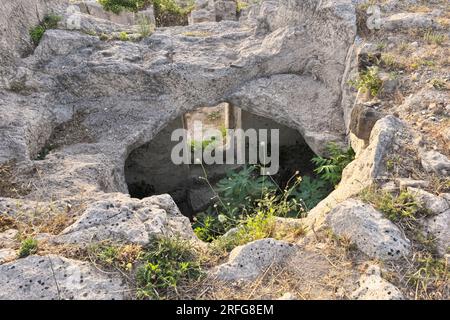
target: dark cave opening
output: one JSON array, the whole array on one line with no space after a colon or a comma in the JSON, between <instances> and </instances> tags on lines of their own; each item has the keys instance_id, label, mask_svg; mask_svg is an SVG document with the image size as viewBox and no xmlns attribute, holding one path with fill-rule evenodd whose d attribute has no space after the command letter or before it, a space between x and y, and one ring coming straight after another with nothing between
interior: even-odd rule
<instances>
[{"instance_id":1,"label":"dark cave opening","mask_svg":"<svg viewBox=\"0 0 450 320\"><path fill-rule=\"evenodd\" d=\"M250 128L259 129L279 129L280 137L279 160L279 172L271 177L283 189L288 181L297 171L300 176L314 176L314 166L311 160L315 155L306 143L299 132L271 120L225 104L216 107L198 109L174 120L163 129L149 142L137 148L130 153L125 164L125 175L130 196L139 199L165 193L170 194L183 214L191 218L211 205L213 194L209 185L203 178L206 170L209 183L213 186L221 179L225 177L228 170L238 170L244 165L218 164L207 165L191 164L185 164L177 165L172 162L171 155L172 149L178 142L171 141L171 134L175 129L184 128L191 134L193 121L201 121L206 128L214 128L220 130L238 128L245 130ZM189 143L189 148L194 148L197 144L205 146L204 140L201 144L191 139Z\"/></svg>"}]
</instances>

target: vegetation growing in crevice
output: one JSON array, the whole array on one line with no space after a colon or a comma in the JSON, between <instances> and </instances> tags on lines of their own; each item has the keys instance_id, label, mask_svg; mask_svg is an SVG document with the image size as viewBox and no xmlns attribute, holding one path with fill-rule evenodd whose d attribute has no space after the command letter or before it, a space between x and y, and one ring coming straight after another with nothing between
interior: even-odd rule
<instances>
[{"instance_id":1,"label":"vegetation growing in crevice","mask_svg":"<svg viewBox=\"0 0 450 320\"><path fill-rule=\"evenodd\" d=\"M360 72L358 79L349 81L350 85L364 93L369 92L372 97L376 97L380 91L382 85L382 81L379 76L379 69L377 66L367 67L367 70Z\"/></svg>"},{"instance_id":2,"label":"vegetation growing in crevice","mask_svg":"<svg viewBox=\"0 0 450 320\"><path fill-rule=\"evenodd\" d=\"M173 0L98 0L105 10L118 14L124 10L128 11L137 12L146 8L151 5L153 5L155 16L157 26L165 27L179 25L187 25L188 14L194 9L194 1L190 1L187 5L183 7L179 5Z\"/></svg>"},{"instance_id":3,"label":"vegetation growing in crevice","mask_svg":"<svg viewBox=\"0 0 450 320\"><path fill-rule=\"evenodd\" d=\"M204 241L211 242L215 241L221 243L221 247L228 249L258 239L274 236L274 225L275 217L284 217L297 218L306 216L309 211L328 195L335 185L339 183L344 167L354 159L354 153L352 149L342 150L335 143L328 146L330 158L315 157L311 160L317 165L315 171L319 177L300 176L298 171L288 180L285 186L280 187L271 176L258 176L256 166L248 166L237 172L228 172L227 177L219 181L214 189L210 184L205 169L203 179L207 182L214 192L215 203L204 212L198 214L194 219L193 228L198 237ZM219 241L218 237L225 235Z\"/></svg>"},{"instance_id":4,"label":"vegetation growing in crevice","mask_svg":"<svg viewBox=\"0 0 450 320\"><path fill-rule=\"evenodd\" d=\"M38 243L35 239L31 238L27 238L21 242L21 245L19 251L19 257L22 258L23 258L36 253L38 249Z\"/></svg>"},{"instance_id":5,"label":"vegetation growing in crevice","mask_svg":"<svg viewBox=\"0 0 450 320\"><path fill-rule=\"evenodd\" d=\"M355 154L352 148L350 148L343 150L337 145L333 143L330 143L327 148L329 154L329 158L325 158L318 156L313 158L312 161L316 166L315 173L319 175L322 180L327 182L335 186L339 183L342 177L342 173L344 168L355 158Z\"/></svg>"},{"instance_id":6,"label":"vegetation growing in crevice","mask_svg":"<svg viewBox=\"0 0 450 320\"><path fill-rule=\"evenodd\" d=\"M105 242L92 245L88 248L88 256L91 261L108 270L116 270L126 276L138 299L165 299L171 297L176 296L178 287L191 282L199 280L203 275L201 264L202 259L197 251L193 248L192 244L187 241L176 238L163 237L153 239L149 245L144 247L136 244L118 244Z\"/></svg>"},{"instance_id":7,"label":"vegetation growing in crevice","mask_svg":"<svg viewBox=\"0 0 450 320\"><path fill-rule=\"evenodd\" d=\"M58 23L61 19L61 17L57 15L53 14L50 14L45 16L41 23L30 30L29 32L32 42L37 46L40 42L46 30L50 29L54 29L56 28Z\"/></svg>"}]
</instances>

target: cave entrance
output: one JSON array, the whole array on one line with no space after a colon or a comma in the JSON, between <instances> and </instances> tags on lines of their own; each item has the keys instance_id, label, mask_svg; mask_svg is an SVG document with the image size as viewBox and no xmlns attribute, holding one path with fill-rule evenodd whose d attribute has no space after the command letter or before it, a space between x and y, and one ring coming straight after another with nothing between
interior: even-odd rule
<instances>
[{"instance_id":1,"label":"cave entrance","mask_svg":"<svg viewBox=\"0 0 450 320\"><path fill-rule=\"evenodd\" d=\"M244 166L237 164L214 164L210 165L188 164L177 165L173 163L171 158L172 150L180 141L171 141L172 131L182 128L187 132L187 148L193 152L195 148L202 148L214 141L214 137L209 137L206 132L212 128L226 135L226 129L279 129L279 172L272 177L282 188L297 170L302 176L312 176L314 167L310 159L315 156L298 131L280 124L272 120L232 106L225 102L214 107L206 107L197 109L173 120L149 142L133 150L129 155L125 163L125 176L130 195L135 198L143 198L154 195L166 193L170 194L183 214L191 218L197 213L207 208L211 203L213 194L209 186L202 177L204 177L204 168L207 173L209 182L213 185L226 176L227 171L236 170ZM203 138L202 142L195 139L197 127L193 125L197 122L202 122ZM216 147L227 148L226 143Z\"/></svg>"}]
</instances>

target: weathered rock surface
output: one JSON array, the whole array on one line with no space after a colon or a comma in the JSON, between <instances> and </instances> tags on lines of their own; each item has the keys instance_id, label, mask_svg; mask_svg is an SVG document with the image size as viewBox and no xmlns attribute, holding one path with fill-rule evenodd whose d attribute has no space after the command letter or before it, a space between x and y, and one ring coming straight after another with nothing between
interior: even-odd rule
<instances>
[{"instance_id":1,"label":"weathered rock surface","mask_svg":"<svg viewBox=\"0 0 450 320\"><path fill-rule=\"evenodd\" d=\"M410 241L405 237L400 229L370 205L357 200L350 199L341 203L328 213L327 222L333 232L339 236L346 236L363 252L372 258L377 258L383 260L394 260L402 257L408 255L410 248Z\"/></svg>"},{"instance_id":2,"label":"weathered rock surface","mask_svg":"<svg viewBox=\"0 0 450 320\"><path fill-rule=\"evenodd\" d=\"M0 264L2 264L11 260L14 260L17 256L17 254L15 250L6 248L8 249L0 249Z\"/></svg>"},{"instance_id":3,"label":"weathered rock surface","mask_svg":"<svg viewBox=\"0 0 450 320\"><path fill-rule=\"evenodd\" d=\"M408 190L422 206L430 212L431 216L425 218L422 222L426 232L431 238L436 240L436 247L439 254L443 256L448 252L450 244L450 202L446 199L447 195L437 196L417 188L409 187Z\"/></svg>"},{"instance_id":4,"label":"weathered rock surface","mask_svg":"<svg viewBox=\"0 0 450 320\"><path fill-rule=\"evenodd\" d=\"M0 299L7 300L95 300L99 299L106 300L113 300L126 299L127 295L128 289L121 278L114 274L101 272L89 263L68 259L54 255L42 256L33 255L16 261L0 265Z\"/></svg>"},{"instance_id":5,"label":"weathered rock surface","mask_svg":"<svg viewBox=\"0 0 450 320\"><path fill-rule=\"evenodd\" d=\"M450 161L447 157L440 153L436 151L430 151L426 152L421 152L421 162L424 169L428 172L446 176L450 175Z\"/></svg>"},{"instance_id":6,"label":"weathered rock surface","mask_svg":"<svg viewBox=\"0 0 450 320\"><path fill-rule=\"evenodd\" d=\"M400 13L392 15L382 20L382 28L386 30L392 31L396 30L416 28L430 28L437 27L436 17L432 14L426 13L419 13Z\"/></svg>"},{"instance_id":7,"label":"weathered rock surface","mask_svg":"<svg viewBox=\"0 0 450 320\"><path fill-rule=\"evenodd\" d=\"M399 289L381 277L381 272L379 266L372 265L367 270L366 274L362 275L359 281L359 288L352 293L351 298L357 300L403 300L405 299L403 295Z\"/></svg>"},{"instance_id":8,"label":"weathered rock surface","mask_svg":"<svg viewBox=\"0 0 450 320\"><path fill-rule=\"evenodd\" d=\"M351 114L350 128L351 132L358 138L364 140L367 144L369 141L371 132L373 127L378 120L382 118L382 114L372 108L360 104L354 107Z\"/></svg>"},{"instance_id":9,"label":"weathered rock surface","mask_svg":"<svg viewBox=\"0 0 450 320\"><path fill-rule=\"evenodd\" d=\"M236 248L230 253L229 261L228 262L217 267L211 272L211 276L220 280L229 281L234 281L241 280L250 281L256 278L264 272L267 268L279 266L286 262L289 256L295 252L295 246L285 242L272 239L266 239L258 240Z\"/></svg>"},{"instance_id":10,"label":"weathered rock surface","mask_svg":"<svg viewBox=\"0 0 450 320\"><path fill-rule=\"evenodd\" d=\"M450 205L446 199L442 197L436 196L428 192L421 189L412 187L408 187L407 189L409 193L411 193L418 202L433 214L437 215L449 209L450 209Z\"/></svg>"},{"instance_id":11,"label":"weathered rock surface","mask_svg":"<svg viewBox=\"0 0 450 320\"><path fill-rule=\"evenodd\" d=\"M168 195L160 195L141 200L131 199L123 199L99 201L90 205L79 219L72 225L67 228L58 236L53 241L60 243L68 243L87 244L93 242L105 241L133 243L144 245L148 244L153 237L164 236L176 236L188 240L198 240L193 232L188 218L182 215L170 196Z\"/></svg>"},{"instance_id":12,"label":"weathered rock surface","mask_svg":"<svg viewBox=\"0 0 450 320\"><path fill-rule=\"evenodd\" d=\"M17 240L16 238L18 234L18 230L12 229L10 229L0 233L0 248L7 248L11 247L15 244Z\"/></svg>"},{"instance_id":13,"label":"weathered rock surface","mask_svg":"<svg viewBox=\"0 0 450 320\"><path fill-rule=\"evenodd\" d=\"M339 203L357 195L365 188L369 186L385 173L385 158L389 153L394 143L402 143L402 136L405 130L404 124L398 119L392 116L388 116L377 121L372 130L368 146L360 151L356 159L352 162L343 170L342 179L337 188L326 198L310 211L308 215L304 220L304 224L310 228L315 228L317 229L323 225L327 213Z\"/></svg>"},{"instance_id":14,"label":"weathered rock surface","mask_svg":"<svg viewBox=\"0 0 450 320\"><path fill-rule=\"evenodd\" d=\"M138 43L115 41L105 42L96 37L74 30L48 30L34 53L25 59L19 60L22 77L6 76L0 92L1 162L16 159L23 170L19 180L46 186L46 193L57 199L71 198L75 195L86 194L94 199L103 192L128 192L123 170L125 160L132 150L148 142L168 123L186 112L202 106L213 106L225 101L233 101L238 107L275 120L299 131L314 151L322 155L327 142L345 140L345 126L341 101L342 85L349 51L355 36L355 11L349 0L336 3L320 2L315 0L293 1L282 0L276 6L266 28L261 29L256 21L237 22L229 21L196 24L191 26L158 29L153 35ZM34 161L35 157L45 146L57 125L73 120L79 112L85 115L79 128L90 135L91 139L57 147L41 161ZM98 22L91 16L85 15L94 27ZM37 199L37 192L33 190L27 197ZM115 25L111 21L101 20L105 23Z\"/></svg>"}]
</instances>

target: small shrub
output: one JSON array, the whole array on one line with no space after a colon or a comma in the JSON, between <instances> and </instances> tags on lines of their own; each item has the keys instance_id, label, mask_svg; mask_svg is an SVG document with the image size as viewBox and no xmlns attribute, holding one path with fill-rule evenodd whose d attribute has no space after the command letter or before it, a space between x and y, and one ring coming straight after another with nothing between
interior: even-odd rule
<instances>
[{"instance_id":1,"label":"small shrub","mask_svg":"<svg viewBox=\"0 0 450 320\"><path fill-rule=\"evenodd\" d=\"M413 261L414 268L406 274L407 284L412 286L414 290L416 299L430 299L443 298L435 295L440 294L444 296L448 293L448 286L450 275L448 268L448 261L434 257L430 253L420 252L415 255Z\"/></svg>"},{"instance_id":2,"label":"small shrub","mask_svg":"<svg viewBox=\"0 0 450 320\"><path fill-rule=\"evenodd\" d=\"M441 79L435 78L433 79L431 79L430 83L433 88L437 90L445 90L447 87L446 81Z\"/></svg>"},{"instance_id":3,"label":"small shrub","mask_svg":"<svg viewBox=\"0 0 450 320\"><path fill-rule=\"evenodd\" d=\"M382 85L382 81L379 76L379 70L377 66L373 66L368 68L365 72L361 72L358 79L354 81L350 81L350 85L364 93L369 92L373 97L377 96L380 90Z\"/></svg>"},{"instance_id":4,"label":"small shrub","mask_svg":"<svg viewBox=\"0 0 450 320\"><path fill-rule=\"evenodd\" d=\"M100 244L96 244L89 247L88 250L89 254L94 257L96 261L105 266L110 267L115 267L127 271L131 271L135 263L141 258L143 250L141 246L131 244L119 246L119 245Z\"/></svg>"},{"instance_id":5,"label":"small shrub","mask_svg":"<svg viewBox=\"0 0 450 320\"><path fill-rule=\"evenodd\" d=\"M241 13L241 11L247 8L248 8L249 4L245 2L241 1L238 0L236 4L236 13L239 14Z\"/></svg>"},{"instance_id":6,"label":"small shrub","mask_svg":"<svg viewBox=\"0 0 450 320\"><path fill-rule=\"evenodd\" d=\"M123 32L120 32L118 38L119 36L119 40L124 41L129 41L129 37L127 33L125 31L121 31Z\"/></svg>"},{"instance_id":7,"label":"small shrub","mask_svg":"<svg viewBox=\"0 0 450 320\"><path fill-rule=\"evenodd\" d=\"M324 158L320 156L314 157L312 160L316 166L315 173L319 175L321 179L328 182L334 186L336 186L340 181L342 177L342 171L350 162L354 160L355 154L352 148L348 148L347 150L343 150L337 145L332 143L327 146L328 151L330 154L330 158Z\"/></svg>"},{"instance_id":8,"label":"small shrub","mask_svg":"<svg viewBox=\"0 0 450 320\"><path fill-rule=\"evenodd\" d=\"M106 11L110 11L116 14L118 14L124 10L136 12L137 11L143 9L151 3L151 1L149 0L98 0L98 1L103 7Z\"/></svg>"},{"instance_id":9,"label":"small shrub","mask_svg":"<svg viewBox=\"0 0 450 320\"><path fill-rule=\"evenodd\" d=\"M57 15L53 14L49 14L45 16L42 22L42 26L46 29L53 29L57 28L58 22L61 21L61 17Z\"/></svg>"},{"instance_id":10,"label":"small shrub","mask_svg":"<svg viewBox=\"0 0 450 320\"><path fill-rule=\"evenodd\" d=\"M292 192L291 195L298 199L302 201L306 211L314 207L329 194L330 191L329 184L325 181L321 179L314 179L310 177L306 176L303 177L299 187Z\"/></svg>"},{"instance_id":11,"label":"small shrub","mask_svg":"<svg viewBox=\"0 0 450 320\"><path fill-rule=\"evenodd\" d=\"M150 22L149 18L143 15L139 15L138 19L139 33L140 34L142 38L148 37L150 35L154 32L154 25Z\"/></svg>"},{"instance_id":12,"label":"small shrub","mask_svg":"<svg viewBox=\"0 0 450 320\"><path fill-rule=\"evenodd\" d=\"M43 26L40 25L35 27L30 30L30 36L31 38L33 43L37 46L42 38L46 30Z\"/></svg>"},{"instance_id":13,"label":"small shrub","mask_svg":"<svg viewBox=\"0 0 450 320\"><path fill-rule=\"evenodd\" d=\"M424 40L430 44L440 45L444 44L443 43L446 39L446 35L434 32L430 30L426 32L425 31L424 37L423 35Z\"/></svg>"},{"instance_id":14,"label":"small shrub","mask_svg":"<svg viewBox=\"0 0 450 320\"><path fill-rule=\"evenodd\" d=\"M50 14L45 16L41 23L37 26L33 28L29 31L29 33L33 43L37 46L42 38L46 30L56 28L58 23L61 19L61 17L53 14Z\"/></svg>"},{"instance_id":15,"label":"small shrub","mask_svg":"<svg viewBox=\"0 0 450 320\"><path fill-rule=\"evenodd\" d=\"M142 258L143 264L138 268L136 276L138 290L137 294L139 298L149 298L160 299L172 291L176 291L177 287L183 282L187 281L198 280L202 275L202 271L200 266L196 259L195 251L191 247L189 243L181 240L168 238L163 238L154 242L151 247L147 248Z\"/></svg>"},{"instance_id":16,"label":"small shrub","mask_svg":"<svg viewBox=\"0 0 450 320\"><path fill-rule=\"evenodd\" d=\"M389 192L378 189L368 188L361 193L361 198L363 201L371 203L376 208L385 214L387 218L394 222L404 223L408 228L408 225L412 229L415 222L419 217L428 215L429 213L417 202L412 194L406 191L402 191L396 195Z\"/></svg>"},{"instance_id":17,"label":"small shrub","mask_svg":"<svg viewBox=\"0 0 450 320\"><path fill-rule=\"evenodd\" d=\"M21 242L21 244L19 252L19 257L22 258L23 258L36 253L38 248L38 241L32 238L27 238Z\"/></svg>"}]
</instances>

